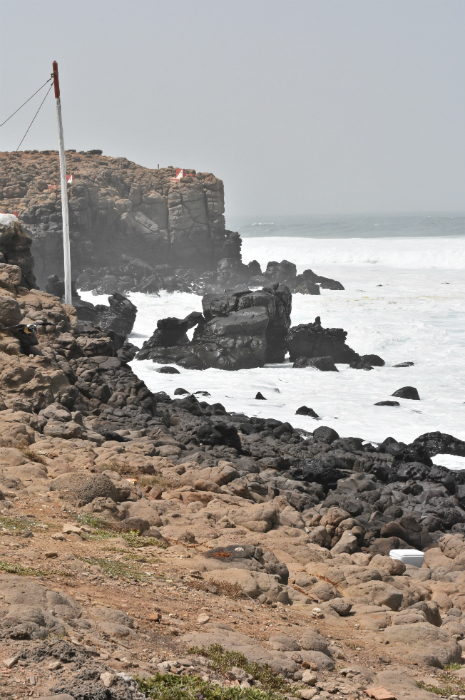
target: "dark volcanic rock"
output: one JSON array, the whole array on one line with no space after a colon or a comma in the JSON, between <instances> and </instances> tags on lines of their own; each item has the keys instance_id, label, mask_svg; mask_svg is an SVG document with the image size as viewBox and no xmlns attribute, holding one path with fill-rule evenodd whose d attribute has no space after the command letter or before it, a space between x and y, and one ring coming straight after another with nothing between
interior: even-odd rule
<instances>
[{"instance_id":1,"label":"dark volcanic rock","mask_svg":"<svg viewBox=\"0 0 465 700\"><path fill-rule=\"evenodd\" d=\"M321 325L320 319L318 316L313 323L299 325L291 328L287 336L286 341L290 356L290 360L293 362L299 358L304 357L311 358L332 356L335 362L348 363L355 361L360 361L360 356L348 346L346 344L347 332L342 329L324 329Z\"/></svg>"},{"instance_id":2,"label":"dark volcanic rock","mask_svg":"<svg viewBox=\"0 0 465 700\"><path fill-rule=\"evenodd\" d=\"M329 427L325 426L320 426L313 432L313 436L314 440L321 442L326 442L324 443L330 444L339 438L338 433L333 429Z\"/></svg>"},{"instance_id":3,"label":"dark volcanic rock","mask_svg":"<svg viewBox=\"0 0 465 700\"><path fill-rule=\"evenodd\" d=\"M299 357L293 364L293 368L299 368L312 367L321 371L333 371L338 372L338 370L334 363L334 359L331 355L326 357L313 357L315 358Z\"/></svg>"},{"instance_id":4,"label":"dark volcanic rock","mask_svg":"<svg viewBox=\"0 0 465 700\"><path fill-rule=\"evenodd\" d=\"M290 285L292 286L297 274L297 268L295 264L285 260L284 260L279 263L275 261L268 262L266 270L264 274L272 283L276 283Z\"/></svg>"},{"instance_id":5,"label":"dark volcanic rock","mask_svg":"<svg viewBox=\"0 0 465 700\"><path fill-rule=\"evenodd\" d=\"M374 404L374 405L379 406L400 406L400 403L396 401L386 400L385 401L381 401Z\"/></svg>"},{"instance_id":6,"label":"dark volcanic rock","mask_svg":"<svg viewBox=\"0 0 465 700\"><path fill-rule=\"evenodd\" d=\"M350 365L351 368L356 369L366 370L368 371L373 369L373 367L368 363L361 360L359 361L351 362Z\"/></svg>"},{"instance_id":7,"label":"dark volcanic rock","mask_svg":"<svg viewBox=\"0 0 465 700\"><path fill-rule=\"evenodd\" d=\"M309 284L332 290L344 290L343 285L338 281L315 274L312 270L306 270L295 278L295 284L296 286L295 291L301 291L299 288ZM316 292L307 292L311 294Z\"/></svg>"},{"instance_id":8,"label":"dark volcanic rock","mask_svg":"<svg viewBox=\"0 0 465 700\"><path fill-rule=\"evenodd\" d=\"M362 355L360 359L364 363L366 363L372 366L372 367L377 366L383 366L385 365L385 361L379 356L375 354L369 354L367 355Z\"/></svg>"},{"instance_id":9,"label":"dark volcanic rock","mask_svg":"<svg viewBox=\"0 0 465 700\"><path fill-rule=\"evenodd\" d=\"M266 399L261 392L257 392L255 399L260 400L266 400Z\"/></svg>"},{"instance_id":10,"label":"dark volcanic rock","mask_svg":"<svg viewBox=\"0 0 465 700\"><path fill-rule=\"evenodd\" d=\"M157 322L157 328L149 340L144 343L144 346L140 353L139 359L144 359L148 356L150 347L157 346L168 347L178 345L183 345L190 342L186 334L188 330L194 327L200 322L204 322L203 315L199 312L192 312L182 320L172 317L161 319Z\"/></svg>"},{"instance_id":11,"label":"dark volcanic rock","mask_svg":"<svg viewBox=\"0 0 465 700\"><path fill-rule=\"evenodd\" d=\"M340 469L345 469L346 465L340 461L334 458L330 458L327 460L319 460L315 459L305 460L300 463L296 467L289 469L289 473L293 479L298 481L315 482L321 484L326 493L330 489L336 488L338 480L344 478L347 474Z\"/></svg>"},{"instance_id":12,"label":"dark volcanic rock","mask_svg":"<svg viewBox=\"0 0 465 700\"><path fill-rule=\"evenodd\" d=\"M418 445L423 447L431 458L437 454L450 454L465 457L465 441L455 438L454 436L437 431L421 435L413 441L413 445Z\"/></svg>"},{"instance_id":13,"label":"dark volcanic rock","mask_svg":"<svg viewBox=\"0 0 465 700\"><path fill-rule=\"evenodd\" d=\"M239 291L205 295L202 301L204 314L192 313L182 321L175 319L165 319L158 322L158 328L150 339L146 341L138 355L138 359L151 359L157 362L171 362L193 369L212 367L228 370L233 370L263 366L267 362L283 362L285 354L285 337L290 324L292 298L289 288L277 285L253 293L246 288ZM197 324L193 339L190 343L184 331ZM171 337L177 343L168 346Z\"/></svg>"},{"instance_id":14,"label":"dark volcanic rock","mask_svg":"<svg viewBox=\"0 0 465 700\"><path fill-rule=\"evenodd\" d=\"M200 427L196 433L197 440L201 443L209 445L225 445L235 449L240 453L242 448L240 439L238 432L237 427L231 423L218 422L211 424L206 424Z\"/></svg>"},{"instance_id":15,"label":"dark volcanic rock","mask_svg":"<svg viewBox=\"0 0 465 700\"><path fill-rule=\"evenodd\" d=\"M418 391L415 387L409 386L405 386L396 391L391 395L401 398L415 400L420 400L420 397Z\"/></svg>"},{"instance_id":16,"label":"dark volcanic rock","mask_svg":"<svg viewBox=\"0 0 465 700\"><path fill-rule=\"evenodd\" d=\"M320 417L318 415L313 409L306 406L302 406L296 410L296 415L302 415L309 416L316 419Z\"/></svg>"},{"instance_id":17,"label":"dark volcanic rock","mask_svg":"<svg viewBox=\"0 0 465 700\"><path fill-rule=\"evenodd\" d=\"M76 290L74 281L72 285L73 304L76 309L77 316L80 321L88 321L105 331L110 331L122 337L121 347L126 337L132 332L137 312L137 308L128 298L117 292L108 297L109 306L92 304L81 299ZM56 275L52 275L47 279L46 291L60 298L64 297L64 282Z\"/></svg>"}]
</instances>

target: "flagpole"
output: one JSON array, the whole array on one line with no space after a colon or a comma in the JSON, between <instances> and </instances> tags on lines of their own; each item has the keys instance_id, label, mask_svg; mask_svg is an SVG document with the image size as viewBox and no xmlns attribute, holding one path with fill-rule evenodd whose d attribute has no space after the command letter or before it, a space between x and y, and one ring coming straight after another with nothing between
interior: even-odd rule
<instances>
[{"instance_id":1,"label":"flagpole","mask_svg":"<svg viewBox=\"0 0 465 700\"><path fill-rule=\"evenodd\" d=\"M64 273L65 304L72 304L71 277L71 261L70 250L69 225L66 167L62 118L58 70L58 63L54 60L53 67L54 88L56 103L58 132L59 138L59 149L60 171L62 209L63 233Z\"/></svg>"}]
</instances>

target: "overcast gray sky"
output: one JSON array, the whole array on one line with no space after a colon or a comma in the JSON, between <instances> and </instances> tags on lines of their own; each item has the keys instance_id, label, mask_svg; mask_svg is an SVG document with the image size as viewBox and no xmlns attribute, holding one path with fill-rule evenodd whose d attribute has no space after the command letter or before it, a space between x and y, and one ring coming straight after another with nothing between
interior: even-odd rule
<instances>
[{"instance_id":1,"label":"overcast gray sky","mask_svg":"<svg viewBox=\"0 0 465 700\"><path fill-rule=\"evenodd\" d=\"M213 172L225 181L227 214L231 216L377 212L465 211L465 0L189 0L0 0L1 51L0 56L0 123L49 76L53 59L59 61L66 147L81 150L100 148L107 155L126 157L148 167L172 165ZM58 147L52 92L21 148L42 149ZM40 101L39 95L0 131L0 150L15 150Z\"/></svg>"}]
</instances>

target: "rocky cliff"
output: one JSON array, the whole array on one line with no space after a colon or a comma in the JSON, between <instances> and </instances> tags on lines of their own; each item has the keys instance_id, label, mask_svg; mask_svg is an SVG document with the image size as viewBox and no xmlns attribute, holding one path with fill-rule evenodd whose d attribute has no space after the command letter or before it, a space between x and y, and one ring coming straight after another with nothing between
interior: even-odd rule
<instances>
[{"instance_id":1,"label":"rocky cliff","mask_svg":"<svg viewBox=\"0 0 465 700\"><path fill-rule=\"evenodd\" d=\"M186 176L180 181L174 180L176 172L172 167L154 170L140 166L126 159L103 156L101 151L76 152L66 151L67 171L74 178L68 186L73 272L74 278L87 268L106 268L121 264L123 256L130 256L149 269L163 264L200 270L216 269L218 260L225 258L240 260L240 236L225 229L223 182L212 174L185 170ZM41 288L50 274L63 274L61 198L59 184L59 163L57 151L29 151L23 152L0 153L0 211L11 212L16 211L32 237L36 274Z\"/></svg>"}]
</instances>

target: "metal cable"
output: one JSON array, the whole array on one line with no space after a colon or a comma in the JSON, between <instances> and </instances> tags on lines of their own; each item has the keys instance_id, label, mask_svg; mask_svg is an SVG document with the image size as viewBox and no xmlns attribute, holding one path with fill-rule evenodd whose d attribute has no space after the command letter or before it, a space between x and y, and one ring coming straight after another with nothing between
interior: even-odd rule
<instances>
[{"instance_id":1,"label":"metal cable","mask_svg":"<svg viewBox=\"0 0 465 700\"><path fill-rule=\"evenodd\" d=\"M38 114L48 95L53 86L53 83L52 83L37 111L32 120L28 128L16 150L17 151L18 151L25 138Z\"/></svg>"},{"instance_id":2,"label":"metal cable","mask_svg":"<svg viewBox=\"0 0 465 700\"><path fill-rule=\"evenodd\" d=\"M0 127L1 127L9 121L15 114L33 98L39 91L44 88L46 84L52 80L53 80L53 76L52 78L50 78L24 103L0 125Z\"/></svg>"}]
</instances>

